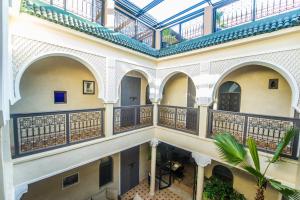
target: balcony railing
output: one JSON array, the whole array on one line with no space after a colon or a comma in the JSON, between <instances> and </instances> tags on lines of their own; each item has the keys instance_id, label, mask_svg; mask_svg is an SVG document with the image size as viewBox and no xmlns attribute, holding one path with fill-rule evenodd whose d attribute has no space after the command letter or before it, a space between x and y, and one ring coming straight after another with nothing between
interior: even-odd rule
<instances>
[{"instance_id":1,"label":"balcony railing","mask_svg":"<svg viewBox=\"0 0 300 200\"><path fill-rule=\"evenodd\" d=\"M216 5L214 13L215 19L215 27L216 31L222 30L228 28L259 19L270 16L285 12L293 9L300 8L300 0L239 0L237 1L233 1L228 4L217 6Z\"/></svg>"},{"instance_id":2,"label":"balcony railing","mask_svg":"<svg viewBox=\"0 0 300 200\"><path fill-rule=\"evenodd\" d=\"M49 112L37 113L15 114L11 115L13 121L14 141L13 157L19 157L53 149L93 139L104 137L104 108L94 109L68 111Z\"/></svg>"},{"instance_id":3,"label":"balcony railing","mask_svg":"<svg viewBox=\"0 0 300 200\"><path fill-rule=\"evenodd\" d=\"M199 109L195 108L187 107L167 106L163 105L159 105L158 108L158 125L161 126L178 130L193 134L198 135L199 125Z\"/></svg>"},{"instance_id":4,"label":"balcony railing","mask_svg":"<svg viewBox=\"0 0 300 200\"><path fill-rule=\"evenodd\" d=\"M252 137L256 142L257 146L259 150L270 153L273 153L277 147L281 139L284 135L288 129L293 128L299 129L300 125L300 119L296 118L279 117L251 114L242 113L225 111L215 110L210 109L208 113L209 113L208 130L208 136L211 137L221 132L226 132L231 134L242 144L246 146L246 139ZM299 156L298 153L298 146L299 134L296 136L285 149L283 155L287 157L295 159Z\"/></svg>"},{"instance_id":5,"label":"balcony railing","mask_svg":"<svg viewBox=\"0 0 300 200\"><path fill-rule=\"evenodd\" d=\"M140 106L131 106L115 107L114 110L114 125L113 123L114 134L118 134L123 132L137 129L146 127L154 125L153 124L153 105L144 105Z\"/></svg>"}]
</instances>

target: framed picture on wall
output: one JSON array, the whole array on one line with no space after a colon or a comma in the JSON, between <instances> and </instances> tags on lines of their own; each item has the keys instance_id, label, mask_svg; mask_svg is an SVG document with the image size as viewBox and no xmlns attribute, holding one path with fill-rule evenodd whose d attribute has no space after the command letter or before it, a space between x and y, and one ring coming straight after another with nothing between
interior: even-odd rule
<instances>
[{"instance_id":1,"label":"framed picture on wall","mask_svg":"<svg viewBox=\"0 0 300 200\"><path fill-rule=\"evenodd\" d=\"M83 80L83 94L87 94L91 95L95 94L95 81L93 81Z\"/></svg>"}]
</instances>

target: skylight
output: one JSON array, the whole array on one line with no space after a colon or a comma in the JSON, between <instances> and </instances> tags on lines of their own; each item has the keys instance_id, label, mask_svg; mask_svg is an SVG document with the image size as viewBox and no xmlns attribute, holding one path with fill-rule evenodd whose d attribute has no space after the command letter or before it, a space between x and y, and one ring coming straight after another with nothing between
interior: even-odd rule
<instances>
[{"instance_id":1,"label":"skylight","mask_svg":"<svg viewBox=\"0 0 300 200\"><path fill-rule=\"evenodd\" d=\"M196 0L165 0L147 12L159 22L163 22L162 21L173 16L178 13L182 12L182 11L187 9L202 1ZM207 1L205 4L208 5Z\"/></svg>"},{"instance_id":2,"label":"skylight","mask_svg":"<svg viewBox=\"0 0 300 200\"><path fill-rule=\"evenodd\" d=\"M152 2L154 0L130 0L130 2L134 4L138 7L142 9L143 8Z\"/></svg>"}]
</instances>

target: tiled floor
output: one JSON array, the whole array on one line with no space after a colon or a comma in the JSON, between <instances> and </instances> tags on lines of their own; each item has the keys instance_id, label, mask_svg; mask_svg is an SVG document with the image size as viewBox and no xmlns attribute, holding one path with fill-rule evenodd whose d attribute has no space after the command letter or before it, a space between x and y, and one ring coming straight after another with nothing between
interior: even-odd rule
<instances>
[{"instance_id":1,"label":"tiled floor","mask_svg":"<svg viewBox=\"0 0 300 200\"><path fill-rule=\"evenodd\" d=\"M168 189L161 190L156 192L154 197L150 197L149 194L149 186L146 179L137 186L132 189L122 196L122 200L132 200L136 193L138 193L140 197L144 199L145 200L183 200L183 199L173 192Z\"/></svg>"}]
</instances>

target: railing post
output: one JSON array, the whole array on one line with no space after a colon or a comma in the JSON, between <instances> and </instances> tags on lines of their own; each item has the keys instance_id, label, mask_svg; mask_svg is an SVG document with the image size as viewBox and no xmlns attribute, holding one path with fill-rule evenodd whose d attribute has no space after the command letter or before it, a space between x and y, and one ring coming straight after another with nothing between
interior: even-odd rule
<instances>
[{"instance_id":1,"label":"railing post","mask_svg":"<svg viewBox=\"0 0 300 200\"><path fill-rule=\"evenodd\" d=\"M214 16L213 11L213 6L211 5L204 8L204 10L203 22L204 26L203 35L207 35L212 33L213 31L213 25L214 23L213 14Z\"/></svg>"},{"instance_id":2,"label":"railing post","mask_svg":"<svg viewBox=\"0 0 300 200\"><path fill-rule=\"evenodd\" d=\"M175 122L174 123L175 127L173 128L177 129L177 116L178 118L177 113L177 107L175 107Z\"/></svg>"},{"instance_id":3,"label":"railing post","mask_svg":"<svg viewBox=\"0 0 300 200\"><path fill-rule=\"evenodd\" d=\"M159 111L158 102L152 102L153 104L152 110L153 120L153 125L156 126L157 126L159 118Z\"/></svg>"},{"instance_id":4,"label":"railing post","mask_svg":"<svg viewBox=\"0 0 300 200\"><path fill-rule=\"evenodd\" d=\"M248 115L246 114L245 116L244 123L243 138L243 145L246 146L247 135L248 129Z\"/></svg>"},{"instance_id":5,"label":"railing post","mask_svg":"<svg viewBox=\"0 0 300 200\"><path fill-rule=\"evenodd\" d=\"M104 20L104 25L105 27L110 29L113 30L114 28L114 23L115 19L114 10L115 4L114 0L106 0L104 4L104 16L103 14Z\"/></svg>"},{"instance_id":6,"label":"railing post","mask_svg":"<svg viewBox=\"0 0 300 200\"><path fill-rule=\"evenodd\" d=\"M137 111L138 107L136 105L134 108L134 127L138 126L137 125Z\"/></svg>"},{"instance_id":7,"label":"railing post","mask_svg":"<svg viewBox=\"0 0 300 200\"><path fill-rule=\"evenodd\" d=\"M70 123L69 116L69 112L67 112L66 115L66 144L70 144Z\"/></svg>"},{"instance_id":8,"label":"railing post","mask_svg":"<svg viewBox=\"0 0 300 200\"><path fill-rule=\"evenodd\" d=\"M294 127L296 128L297 132L293 140L292 149L293 147L292 152L292 157L295 158L299 157L299 135L300 123L300 119L296 119L295 122Z\"/></svg>"},{"instance_id":9,"label":"railing post","mask_svg":"<svg viewBox=\"0 0 300 200\"><path fill-rule=\"evenodd\" d=\"M113 108L114 104L110 102L108 103L104 103L105 110L104 113L104 124L105 130L104 128L105 136L105 137L109 137L113 135L114 125L113 126L114 122L114 106Z\"/></svg>"},{"instance_id":10,"label":"railing post","mask_svg":"<svg viewBox=\"0 0 300 200\"><path fill-rule=\"evenodd\" d=\"M14 157L19 157L20 153L19 139L18 130L17 121L17 117L15 116L13 116L13 125L14 141L14 147L15 151L14 153Z\"/></svg>"}]
</instances>

